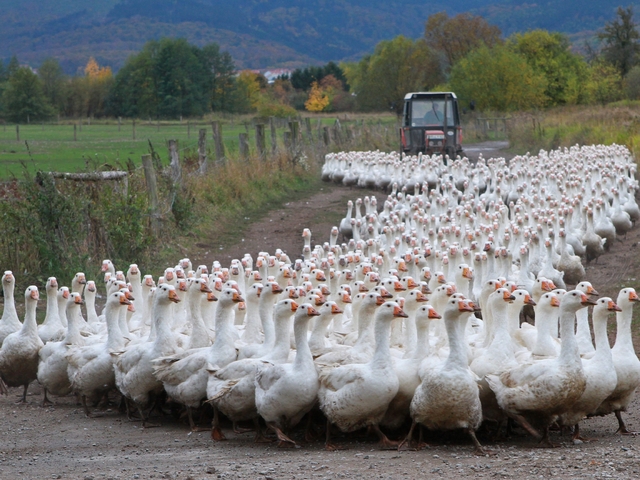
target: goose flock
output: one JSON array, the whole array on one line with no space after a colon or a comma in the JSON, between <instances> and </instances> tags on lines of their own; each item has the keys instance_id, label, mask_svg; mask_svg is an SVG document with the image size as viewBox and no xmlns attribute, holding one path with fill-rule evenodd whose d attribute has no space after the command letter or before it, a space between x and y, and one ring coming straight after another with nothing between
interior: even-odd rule
<instances>
[{"instance_id":1,"label":"goose flock","mask_svg":"<svg viewBox=\"0 0 640 480\"><path fill-rule=\"evenodd\" d=\"M193 431L206 428L215 442L225 439L221 417L228 418L236 432L251 422L257 442L265 440L265 424L282 446L298 446L291 433L298 424L306 423L305 440L314 437L314 419L325 418L325 448L336 449L332 436L365 428L378 436L381 448L423 447L423 431L466 431L479 454L485 451L475 435L481 424L498 436L506 423L516 424L548 446L551 425L572 428L574 442L588 441L580 435L579 424L590 416L615 414L621 434L631 434L621 417L640 383L640 365L631 338L632 308L640 299L633 288L621 288L616 299L601 297L586 278L582 260L595 260L640 217L636 200L635 162L623 146L591 146L505 159L480 160L474 165L460 157L445 167L438 157L412 157L401 162L395 154L355 152L328 155L322 177L332 181L393 189L379 212L375 197L349 202L347 216L330 233L328 242L312 246L310 229L303 230L304 245L299 259L292 260L282 249L233 260L228 268L215 261L211 268L183 259L155 279L132 264L126 272L117 270L110 260L103 261L104 280L88 281L83 273L76 274L68 288L52 277L46 281L46 316L41 326L35 321L40 292L35 285L26 288L24 322L18 318L14 296L16 279L9 270L1 277L5 301L0 327L0 393L22 385L25 403L28 385L36 379L44 389L44 398L75 394L89 416L117 390L122 412L149 427L169 409L181 412ZM607 335L610 314L616 313L616 341L611 349ZM212 417L211 425L201 425L205 416ZM96 298L105 306L98 312Z\"/></svg>"}]
</instances>

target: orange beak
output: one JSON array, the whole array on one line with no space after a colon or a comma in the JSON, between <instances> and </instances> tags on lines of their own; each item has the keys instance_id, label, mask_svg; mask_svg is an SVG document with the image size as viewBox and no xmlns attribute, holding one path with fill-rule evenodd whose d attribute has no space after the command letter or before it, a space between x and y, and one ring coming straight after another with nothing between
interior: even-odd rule
<instances>
[{"instance_id":1,"label":"orange beak","mask_svg":"<svg viewBox=\"0 0 640 480\"><path fill-rule=\"evenodd\" d=\"M174 303L178 303L180 302L180 298L178 296L177 292L174 290L169 290L168 298Z\"/></svg>"},{"instance_id":2,"label":"orange beak","mask_svg":"<svg viewBox=\"0 0 640 480\"><path fill-rule=\"evenodd\" d=\"M581 304L585 306L592 305L596 305L596 303L594 301L590 300L588 296L587 295L583 293L581 296Z\"/></svg>"},{"instance_id":3,"label":"orange beak","mask_svg":"<svg viewBox=\"0 0 640 480\"><path fill-rule=\"evenodd\" d=\"M470 268L466 268L466 266L463 270L462 276L465 278L470 280L473 279L473 273Z\"/></svg>"},{"instance_id":4,"label":"orange beak","mask_svg":"<svg viewBox=\"0 0 640 480\"><path fill-rule=\"evenodd\" d=\"M406 291L406 289L400 282L396 281L395 283L394 281L394 290L397 292Z\"/></svg>"},{"instance_id":5,"label":"orange beak","mask_svg":"<svg viewBox=\"0 0 640 480\"><path fill-rule=\"evenodd\" d=\"M277 294L282 293L283 291L283 289L276 283L272 283L272 293Z\"/></svg>"},{"instance_id":6,"label":"orange beak","mask_svg":"<svg viewBox=\"0 0 640 480\"><path fill-rule=\"evenodd\" d=\"M590 284L587 288L587 292L585 292L589 295L599 296L599 294Z\"/></svg>"},{"instance_id":7,"label":"orange beak","mask_svg":"<svg viewBox=\"0 0 640 480\"><path fill-rule=\"evenodd\" d=\"M292 301L291 304L291 310L292 312L296 312L299 306L298 305L295 301ZM315 309L314 310L315 312Z\"/></svg>"},{"instance_id":8,"label":"orange beak","mask_svg":"<svg viewBox=\"0 0 640 480\"><path fill-rule=\"evenodd\" d=\"M608 308L607 306L608 311L614 311L619 312L623 310L614 302L613 301L609 301L608 304Z\"/></svg>"},{"instance_id":9,"label":"orange beak","mask_svg":"<svg viewBox=\"0 0 640 480\"><path fill-rule=\"evenodd\" d=\"M234 291L233 294L232 300L237 303L242 302L244 302L244 300L240 294L236 291Z\"/></svg>"},{"instance_id":10,"label":"orange beak","mask_svg":"<svg viewBox=\"0 0 640 480\"><path fill-rule=\"evenodd\" d=\"M630 291L629 296L629 301L638 302L640 302L640 296L639 298L635 291Z\"/></svg>"},{"instance_id":11,"label":"orange beak","mask_svg":"<svg viewBox=\"0 0 640 480\"><path fill-rule=\"evenodd\" d=\"M428 313L428 318L433 319L441 319L442 317L431 307L430 306Z\"/></svg>"},{"instance_id":12,"label":"orange beak","mask_svg":"<svg viewBox=\"0 0 640 480\"><path fill-rule=\"evenodd\" d=\"M316 309L312 307L308 307L307 312L308 315L311 316L319 316L320 314Z\"/></svg>"},{"instance_id":13,"label":"orange beak","mask_svg":"<svg viewBox=\"0 0 640 480\"><path fill-rule=\"evenodd\" d=\"M463 300L459 300L458 305L458 310L461 312L473 312L474 308L467 302Z\"/></svg>"},{"instance_id":14,"label":"orange beak","mask_svg":"<svg viewBox=\"0 0 640 480\"><path fill-rule=\"evenodd\" d=\"M214 294L214 293L210 291L210 292L207 293L207 301L217 301L218 299Z\"/></svg>"},{"instance_id":15,"label":"orange beak","mask_svg":"<svg viewBox=\"0 0 640 480\"><path fill-rule=\"evenodd\" d=\"M403 311L401 307L395 305L393 315L394 317L407 318L408 318L408 315Z\"/></svg>"},{"instance_id":16,"label":"orange beak","mask_svg":"<svg viewBox=\"0 0 640 480\"><path fill-rule=\"evenodd\" d=\"M345 303L352 303L352 300L350 295L349 294L349 293L344 292L342 296L342 301Z\"/></svg>"},{"instance_id":17,"label":"orange beak","mask_svg":"<svg viewBox=\"0 0 640 480\"><path fill-rule=\"evenodd\" d=\"M527 294L525 297L524 303L530 305L535 306L536 304L536 303L532 298L531 296Z\"/></svg>"},{"instance_id":18,"label":"orange beak","mask_svg":"<svg viewBox=\"0 0 640 480\"><path fill-rule=\"evenodd\" d=\"M560 299L557 297L553 297L550 302L551 306L555 307L559 307L560 305Z\"/></svg>"},{"instance_id":19,"label":"orange beak","mask_svg":"<svg viewBox=\"0 0 640 480\"><path fill-rule=\"evenodd\" d=\"M381 296L380 295L376 297L376 305L380 306L381 305L385 303L385 299Z\"/></svg>"},{"instance_id":20,"label":"orange beak","mask_svg":"<svg viewBox=\"0 0 640 480\"><path fill-rule=\"evenodd\" d=\"M332 305L331 309L331 313L334 314L339 314L343 313L343 310L341 309L336 305Z\"/></svg>"}]
</instances>

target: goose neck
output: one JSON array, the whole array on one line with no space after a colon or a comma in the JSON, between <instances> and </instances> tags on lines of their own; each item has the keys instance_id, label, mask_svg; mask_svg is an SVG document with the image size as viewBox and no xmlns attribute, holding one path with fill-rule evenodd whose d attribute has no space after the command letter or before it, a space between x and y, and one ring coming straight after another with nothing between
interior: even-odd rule
<instances>
[{"instance_id":1,"label":"goose neck","mask_svg":"<svg viewBox=\"0 0 640 480\"><path fill-rule=\"evenodd\" d=\"M296 346L296 355L294 363L296 371L306 366L311 368L315 368L314 366L313 359L309 344L307 340L307 335L309 319L301 319L294 323L294 334Z\"/></svg>"},{"instance_id":2,"label":"goose neck","mask_svg":"<svg viewBox=\"0 0 640 480\"><path fill-rule=\"evenodd\" d=\"M362 305L358 313L358 338L355 344L368 344L372 340L372 336L376 336L372 330L372 321L375 311L376 305Z\"/></svg>"},{"instance_id":3,"label":"goose neck","mask_svg":"<svg viewBox=\"0 0 640 480\"><path fill-rule=\"evenodd\" d=\"M272 351L268 356L268 358L279 361L285 361L288 357L290 349L290 336L291 314L290 312L282 312L276 316L275 327L276 333L274 347Z\"/></svg>"},{"instance_id":4,"label":"goose neck","mask_svg":"<svg viewBox=\"0 0 640 480\"><path fill-rule=\"evenodd\" d=\"M561 304L560 309L560 334L562 339L559 360L563 363L580 363L580 359L578 346L574 331L575 327L575 312L577 311L569 308L564 308Z\"/></svg>"},{"instance_id":5,"label":"goose neck","mask_svg":"<svg viewBox=\"0 0 640 480\"><path fill-rule=\"evenodd\" d=\"M631 333L632 313L632 305L628 303L624 303L621 305L618 303L621 307L622 311L616 313L616 319L617 329L616 340L614 346L617 349L622 347L629 348L633 351L633 346Z\"/></svg>"},{"instance_id":6,"label":"goose neck","mask_svg":"<svg viewBox=\"0 0 640 480\"><path fill-rule=\"evenodd\" d=\"M67 307L68 315L68 320L67 333L65 339L65 343L69 345L78 344L81 340L81 336L77 320L80 314L79 309L80 309L79 305L74 304Z\"/></svg>"},{"instance_id":7,"label":"goose neck","mask_svg":"<svg viewBox=\"0 0 640 480\"><path fill-rule=\"evenodd\" d=\"M313 328L308 340L308 344L312 346L315 349L324 348L324 341L328 327L332 319L332 316L330 312L322 312L320 316L315 320ZM297 322L294 326L294 337L296 334ZM298 340L296 336L296 346L298 342Z\"/></svg>"},{"instance_id":8,"label":"goose neck","mask_svg":"<svg viewBox=\"0 0 640 480\"><path fill-rule=\"evenodd\" d=\"M468 366L467 352L466 347L462 341L460 328L458 328L458 324L461 320L461 315L456 316L448 315L445 313L444 320L448 338L450 350L445 366L447 368L467 368Z\"/></svg>"},{"instance_id":9,"label":"goose neck","mask_svg":"<svg viewBox=\"0 0 640 480\"><path fill-rule=\"evenodd\" d=\"M22 334L31 335L37 335L36 307L37 303L35 300L28 299L26 303L25 317L23 325L21 330Z\"/></svg>"},{"instance_id":10,"label":"goose neck","mask_svg":"<svg viewBox=\"0 0 640 480\"><path fill-rule=\"evenodd\" d=\"M596 354L600 355L602 353L610 355L611 350L607 333L607 320L608 316L606 312L594 312L593 319L593 325L595 340L596 350Z\"/></svg>"},{"instance_id":11,"label":"goose neck","mask_svg":"<svg viewBox=\"0 0 640 480\"><path fill-rule=\"evenodd\" d=\"M119 322L120 310L126 310L123 306L107 303L105 310L105 314L107 326L107 347L111 350L118 350L124 347L125 341L121 330L120 329Z\"/></svg>"},{"instance_id":12,"label":"goose neck","mask_svg":"<svg viewBox=\"0 0 640 480\"><path fill-rule=\"evenodd\" d=\"M169 354L175 350L175 343L170 324L170 318L171 304L160 304L155 307L153 322L156 327L156 337L154 342L156 350L165 354Z\"/></svg>"},{"instance_id":13,"label":"goose neck","mask_svg":"<svg viewBox=\"0 0 640 480\"><path fill-rule=\"evenodd\" d=\"M274 344L276 335L274 322L273 319L273 307L275 298L269 298L261 296L259 304L259 314L264 335L264 340L263 344L270 346Z\"/></svg>"},{"instance_id":14,"label":"goose neck","mask_svg":"<svg viewBox=\"0 0 640 480\"><path fill-rule=\"evenodd\" d=\"M392 322L384 316L380 316L376 321L374 327L374 335L376 343L375 351L371 363L379 368L384 368L392 365L392 360L390 350L390 335Z\"/></svg>"},{"instance_id":15,"label":"goose neck","mask_svg":"<svg viewBox=\"0 0 640 480\"><path fill-rule=\"evenodd\" d=\"M55 287L52 292L47 291L47 296L46 315L43 324L49 324L55 322L60 322L58 311L57 292Z\"/></svg>"},{"instance_id":16,"label":"goose neck","mask_svg":"<svg viewBox=\"0 0 640 480\"><path fill-rule=\"evenodd\" d=\"M7 317L17 318L17 313L15 305L14 294L14 284L5 285L3 281L4 301L4 308L2 318L3 322Z\"/></svg>"},{"instance_id":17,"label":"goose neck","mask_svg":"<svg viewBox=\"0 0 640 480\"><path fill-rule=\"evenodd\" d=\"M420 360L425 358L429 355L430 351L429 340L429 322L421 322L416 325L416 345L413 351L412 358Z\"/></svg>"},{"instance_id":18,"label":"goose neck","mask_svg":"<svg viewBox=\"0 0 640 480\"><path fill-rule=\"evenodd\" d=\"M216 309L215 321L216 335L212 349L216 350L225 346L233 344L232 327L231 310L233 306L233 303L226 303L218 305Z\"/></svg>"}]
</instances>

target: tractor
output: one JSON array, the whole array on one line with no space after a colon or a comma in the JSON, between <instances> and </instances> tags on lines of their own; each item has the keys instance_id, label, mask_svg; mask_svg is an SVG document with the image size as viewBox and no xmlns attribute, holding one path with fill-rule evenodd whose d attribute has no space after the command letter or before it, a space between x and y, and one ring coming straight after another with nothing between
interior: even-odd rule
<instances>
[{"instance_id":1,"label":"tractor","mask_svg":"<svg viewBox=\"0 0 640 480\"><path fill-rule=\"evenodd\" d=\"M401 152L410 155L416 155L421 152L428 155L441 154L446 159L445 155L452 159L456 158L456 155L464 155L462 147L462 130L458 108L458 101L454 92L413 92L405 95L402 122L400 130L401 144Z\"/></svg>"}]
</instances>

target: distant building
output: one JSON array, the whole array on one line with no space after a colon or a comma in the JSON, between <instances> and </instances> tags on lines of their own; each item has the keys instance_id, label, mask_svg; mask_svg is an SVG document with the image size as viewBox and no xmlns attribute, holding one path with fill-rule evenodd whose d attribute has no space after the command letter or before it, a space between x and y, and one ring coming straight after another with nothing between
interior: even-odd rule
<instances>
[{"instance_id":1,"label":"distant building","mask_svg":"<svg viewBox=\"0 0 640 480\"><path fill-rule=\"evenodd\" d=\"M290 76L292 72L292 70L286 69L274 69L263 72L263 74L269 83L273 83L277 78L282 76L285 75Z\"/></svg>"}]
</instances>

